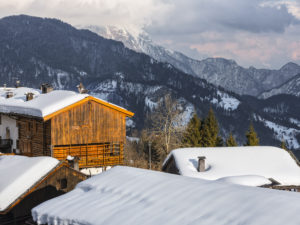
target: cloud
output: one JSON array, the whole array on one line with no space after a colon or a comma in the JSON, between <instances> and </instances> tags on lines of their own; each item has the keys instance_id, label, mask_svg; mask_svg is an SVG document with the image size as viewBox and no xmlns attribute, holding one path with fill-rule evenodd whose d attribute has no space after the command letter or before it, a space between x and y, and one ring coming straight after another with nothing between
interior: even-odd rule
<instances>
[{"instance_id":1,"label":"cloud","mask_svg":"<svg viewBox=\"0 0 300 225\"><path fill-rule=\"evenodd\" d=\"M2 17L14 14L27 14L35 16L58 18L74 25L113 25L134 27L138 29L147 25L151 22L154 15L158 17L163 14L168 9L168 5L159 0L144 0L140 1L132 0L45 0L11 0L7 1L0 1L0 15Z\"/></svg>"},{"instance_id":2,"label":"cloud","mask_svg":"<svg viewBox=\"0 0 300 225\"><path fill-rule=\"evenodd\" d=\"M173 6L171 11L166 15L165 19L152 24L152 26L148 28L151 33L172 33L176 34L181 33L194 33L203 32L209 30L221 31L230 29L231 31L242 30L255 33L266 32L284 32L286 28L291 25L299 23L299 20L288 10L287 3L281 2L277 2L277 4L263 4L264 1L260 0L232 0L228 1L220 0L190 0L186 1L178 0L170 0L167 2Z\"/></svg>"},{"instance_id":3,"label":"cloud","mask_svg":"<svg viewBox=\"0 0 300 225\"><path fill-rule=\"evenodd\" d=\"M300 31L300 0L294 0L166 0L0 0L0 17L16 14L26 14L36 16L58 18L73 25L112 25L125 27L131 31L138 32L141 28L145 28L153 39L159 43L171 49L181 51L192 57L201 59L205 57L222 57L234 59L243 66L253 65L259 67L269 65L274 68L278 68L288 61L300 62L300 45L299 41Z\"/></svg>"}]
</instances>

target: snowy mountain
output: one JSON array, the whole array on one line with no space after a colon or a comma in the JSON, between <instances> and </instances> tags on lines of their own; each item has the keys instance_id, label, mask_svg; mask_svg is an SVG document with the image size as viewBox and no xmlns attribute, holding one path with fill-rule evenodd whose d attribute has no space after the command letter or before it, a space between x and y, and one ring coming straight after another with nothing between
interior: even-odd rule
<instances>
[{"instance_id":1,"label":"snowy mountain","mask_svg":"<svg viewBox=\"0 0 300 225\"><path fill-rule=\"evenodd\" d=\"M259 95L259 98L261 98L265 99L275 95L282 94L287 94L294 95L299 97L300 95L300 74L297 75L280 86L272 89L268 91L264 92Z\"/></svg>"},{"instance_id":2,"label":"snowy mountain","mask_svg":"<svg viewBox=\"0 0 300 225\"><path fill-rule=\"evenodd\" d=\"M127 108L135 113L135 118L126 122L131 129L143 129L146 116L158 103L165 94L169 93L178 101L185 110L183 117L186 124L195 110L203 119L211 106L214 110L219 122L221 135L225 138L231 131L239 143L245 143L245 133L252 120L263 145L279 145L282 136L264 121L269 121L278 126L295 129L295 132L290 132L288 137L294 141L289 142L289 147L298 148L300 141L300 127L289 120L300 121L299 98L281 96L260 101L256 97L242 96L213 85L198 77L189 75L176 68L169 63L162 63L145 54L136 52L126 47L120 42L106 39L88 30L79 30L58 20L26 16L13 16L0 19L0 81L8 86L14 85L16 80L20 80L22 85L37 88L43 83L50 83L57 89L64 89L75 90L78 83L82 81L91 94Z\"/></svg>"},{"instance_id":3,"label":"snowy mountain","mask_svg":"<svg viewBox=\"0 0 300 225\"><path fill-rule=\"evenodd\" d=\"M202 60L197 60L190 58L179 52L169 50L154 43L151 39L148 34L143 31L135 31L131 32L126 29L112 26L102 27L90 26L86 28L97 33L103 37L115 40L120 41L127 47L136 51L144 53L152 57L158 61L169 63L184 72L204 79L213 84L234 92L240 94L246 94L256 96L262 92L278 86L282 84L300 72L300 66L294 63L288 63L278 70L258 69L251 67L247 69L240 66L234 61L221 58L210 58Z\"/></svg>"}]
</instances>

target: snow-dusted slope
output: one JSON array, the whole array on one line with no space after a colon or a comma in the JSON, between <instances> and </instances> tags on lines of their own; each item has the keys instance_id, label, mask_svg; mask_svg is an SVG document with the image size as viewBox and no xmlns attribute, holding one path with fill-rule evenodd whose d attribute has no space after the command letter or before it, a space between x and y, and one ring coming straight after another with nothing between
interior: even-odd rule
<instances>
[{"instance_id":1,"label":"snow-dusted slope","mask_svg":"<svg viewBox=\"0 0 300 225\"><path fill-rule=\"evenodd\" d=\"M39 224L58 225L114 225L118 224L129 225L234 225L265 225L270 223L274 225L298 225L300 220L300 197L298 193L235 185L219 181L208 181L153 171L127 167L115 167L110 170L78 184L74 190L66 194L43 203L32 210L33 219Z\"/></svg>"},{"instance_id":2,"label":"snow-dusted slope","mask_svg":"<svg viewBox=\"0 0 300 225\"><path fill-rule=\"evenodd\" d=\"M257 180L252 178L263 177L267 179L272 178L284 185L300 185L300 168L288 152L280 148L264 146L250 147L228 147L206 148L186 148L174 150L170 153L165 162L172 156L173 156L180 174L186 176L212 180L229 177L227 181L236 182L240 180L247 185L251 186L254 181L254 187ZM206 157L205 161L206 171L202 172L197 171L198 156L204 156ZM267 183L262 183L262 185Z\"/></svg>"},{"instance_id":3,"label":"snow-dusted slope","mask_svg":"<svg viewBox=\"0 0 300 225\"><path fill-rule=\"evenodd\" d=\"M149 55L158 61L163 62L167 62L186 73L205 79L212 84L226 88L228 90L241 94L257 95L264 91L282 84L300 72L300 66L294 63L288 63L278 70L258 69L252 67L248 68L244 68L238 65L235 61L222 58L210 58L202 60L196 60L188 57L180 52L169 50L153 42L148 34L143 31L133 31L118 27L110 26L105 27L89 26L86 28L91 30L106 38L123 42L125 46L138 52L141 52Z\"/></svg>"},{"instance_id":4,"label":"snow-dusted slope","mask_svg":"<svg viewBox=\"0 0 300 225\"><path fill-rule=\"evenodd\" d=\"M274 88L259 95L259 97L265 99L275 95L282 94L287 94L294 95L300 97L300 74L297 75L285 83L278 87Z\"/></svg>"},{"instance_id":5,"label":"snow-dusted slope","mask_svg":"<svg viewBox=\"0 0 300 225\"><path fill-rule=\"evenodd\" d=\"M36 157L16 156L0 155L0 211L4 210L18 198L24 193L33 185L54 168L60 162L58 160L50 157Z\"/></svg>"}]
</instances>

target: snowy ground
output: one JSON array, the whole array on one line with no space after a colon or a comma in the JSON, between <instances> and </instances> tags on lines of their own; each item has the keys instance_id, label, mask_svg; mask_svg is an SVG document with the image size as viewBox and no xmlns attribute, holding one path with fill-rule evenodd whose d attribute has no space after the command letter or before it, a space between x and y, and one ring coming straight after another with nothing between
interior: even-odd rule
<instances>
[{"instance_id":1,"label":"snowy ground","mask_svg":"<svg viewBox=\"0 0 300 225\"><path fill-rule=\"evenodd\" d=\"M259 120L264 123L265 126L272 130L273 130L275 137L277 140L282 141L284 140L286 143L288 148L291 149L299 149L300 147L300 145L296 137L299 133L300 135L300 130L292 128L289 128L264 119L260 117L258 117ZM290 120L293 121L297 126L296 121L296 120Z\"/></svg>"},{"instance_id":2,"label":"snowy ground","mask_svg":"<svg viewBox=\"0 0 300 225\"><path fill-rule=\"evenodd\" d=\"M298 193L229 184L225 182L197 179L164 173L127 167L115 167L104 173L100 174L78 184L74 190L66 194L43 203L32 210L33 219L39 224L60 225L115 225L119 224L128 225L264 225L268 224L277 225L299 225L300 217L300 194Z\"/></svg>"}]
</instances>

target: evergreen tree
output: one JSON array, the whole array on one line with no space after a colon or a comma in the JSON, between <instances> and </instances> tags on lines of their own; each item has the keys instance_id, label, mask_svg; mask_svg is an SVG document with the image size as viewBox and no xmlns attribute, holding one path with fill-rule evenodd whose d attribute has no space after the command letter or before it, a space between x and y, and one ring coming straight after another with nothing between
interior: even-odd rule
<instances>
[{"instance_id":1,"label":"evergreen tree","mask_svg":"<svg viewBox=\"0 0 300 225\"><path fill-rule=\"evenodd\" d=\"M286 143L283 139L280 146L280 148L287 150L288 150L286 144Z\"/></svg>"},{"instance_id":2,"label":"evergreen tree","mask_svg":"<svg viewBox=\"0 0 300 225\"><path fill-rule=\"evenodd\" d=\"M217 137L216 144L217 147L223 147L224 145L224 141L222 137L218 135Z\"/></svg>"},{"instance_id":3,"label":"evergreen tree","mask_svg":"<svg viewBox=\"0 0 300 225\"><path fill-rule=\"evenodd\" d=\"M184 146L193 147L201 147L201 136L200 132L201 126L201 121L197 114L195 113L189 122L185 131L183 138L182 143Z\"/></svg>"},{"instance_id":4,"label":"evergreen tree","mask_svg":"<svg viewBox=\"0 0 300 225\"><path fill-rule=\"evenodd\" d=\"M201 139L202 146L207 147L213 147L217 146L218 142L218 134L219 130L218 123L215 116L213 111L211 107L208 114L208 115L203 122L203 126L201 127L201 131L202 141Z\"/></svg>"},{"instance_id":5,"label":"evergreen tree","mask_svg":"<svg viewBox=\"0 0 300 225\"><path fill-rule=\"evenodd\" d=\"M235 139L232 134L233 133L230 133L228 139L226 141L226 146L229 147L233 146L237 146L236 140Z\"/></svg>"},{"instance_id":6,"label":"evergreen tree","mask_svg":"<svg viewBox=\"0 0 300 225\"><path fill-rule=\"evenodd\" d=\"M247 141L245 145L246 146L258 146L259 144L259 138L257 137L257 133L255 131L252 123L251 122L249 129L246 133L246 137Z\"/></svg>"}]
</instances>

